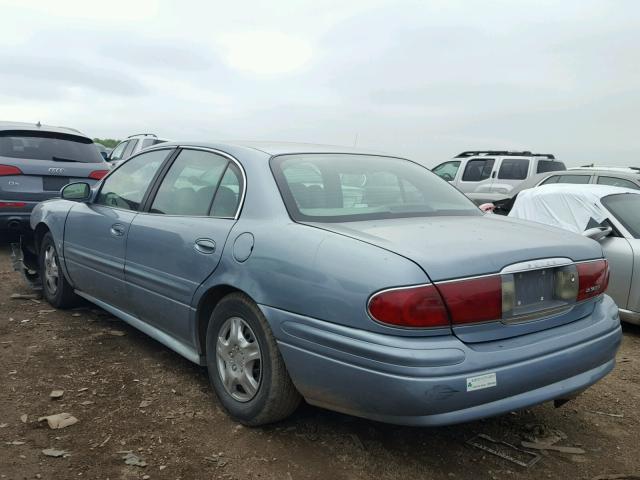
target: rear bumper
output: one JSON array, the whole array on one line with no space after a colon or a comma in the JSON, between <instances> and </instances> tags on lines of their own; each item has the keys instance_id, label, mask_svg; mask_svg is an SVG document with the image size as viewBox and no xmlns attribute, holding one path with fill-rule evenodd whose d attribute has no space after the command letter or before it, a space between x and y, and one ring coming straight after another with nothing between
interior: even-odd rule
<instances>
[{"instance_id":1,"label":"rear bumper","mask_svg":"<svg viewBox=\"0 0 640 480\"><path fill-rule=\"evenodd\" d=\"M630 311L631 310L620 309L620 319L625 322L640 325L640 312Z\"/></svg>"},{"instance_id":2,"label":"rear bumper","mask_svg":"<svg viewBox=\"0 0 640 480\"><path fill-rule=\"evenodd\" d=\"M466 344L453 336L431 337L393 337L329 324L268 307L261 307L270 322L291 376L297 388L309 403L353 415L396 424L429 426L453 424L501 414L551 400L569 398L595 383L613 369L621 337L621 331L617 308L609 297L605 296L596 303L592 314L567 325L499 341ZM496 386L466 391L469 378L495 373Z\"/></svg>"},{"instance_id":3,"label":"rear bumper","mask_svg":"<svg viewBox=\"0 0 640 480\"><path fill-rule=\"evenodd\" d=\"M18 211L9 210L9 211L0 210L0 231L5 231L24 232L30 230L30 212L37 203L33 203L29 207L27 211L25 211L27 207L22 208Z\"/></svg>"}]
</instances>

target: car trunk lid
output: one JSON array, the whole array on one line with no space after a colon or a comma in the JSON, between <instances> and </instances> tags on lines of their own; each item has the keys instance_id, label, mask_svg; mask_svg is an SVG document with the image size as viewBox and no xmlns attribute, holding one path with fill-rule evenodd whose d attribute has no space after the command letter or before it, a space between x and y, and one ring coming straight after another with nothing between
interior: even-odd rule
<instances>
[{"instance_id":1,"label":"car trunk lid","mask_svg":"<svg viewBox=\"0 0 640 480\"><path fill-rule=\"evenodd\" d=\"M596 242L572 233L539 224L490 215L462 217L427 217L355 222L311 224L318 227L367 242L397 253L417 263L435 284L456 280L500 274L506 267L516 265L533 272L516 279L520 298L529 303L546 296L550 285L541 272L546 270L545 275L553 274L552 270L565 263L580 262L602 257L602 249ZM577 305L570 309L557 309L553 314L540 318L533 315L529 321L511 322L502 320L452 327L455 334L465 342L479 342L511 337L544 329L570 322L587 315L594 305L590 303Z\"/></svg>"}]
</instances>

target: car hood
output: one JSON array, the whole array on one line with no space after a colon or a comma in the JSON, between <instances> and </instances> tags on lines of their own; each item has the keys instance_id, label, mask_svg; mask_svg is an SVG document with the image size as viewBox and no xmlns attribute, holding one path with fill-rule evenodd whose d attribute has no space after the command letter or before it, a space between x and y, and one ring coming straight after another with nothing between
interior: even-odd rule
<instances>
[{"instance_id":1,"label":"car hood","mask_svg":"<svg viewBox=\"0 0 640 480\"><path fill-rule=\"evenodd\" d=\"M482 216L423 217L335 223L308 223L310 225L366 242L394 252L415 262L425 271L433 282L499 272L507 265L534 259L565 257L577 261L587 260L603 257L602 248L597 242L577 234L541 224L489 214Z\"/></svg>"}]
</instances>

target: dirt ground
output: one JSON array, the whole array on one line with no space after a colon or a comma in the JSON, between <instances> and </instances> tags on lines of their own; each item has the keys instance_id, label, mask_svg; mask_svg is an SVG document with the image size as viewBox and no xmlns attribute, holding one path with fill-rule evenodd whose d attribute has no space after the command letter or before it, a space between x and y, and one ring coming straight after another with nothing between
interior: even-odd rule
<instances>
[{"instance_id":1,"label":"dirt ground","mask_svg":"<svg viewBox=\"0 0 640 480\"><path fill-rule=\"evenodd\" d=\"M43 300L11 299L12 293L31 294L20 276L11 270L8 246L0 246L0 478L5 479L218 479L459 479L550 478L577 479L612 478L614 474L640 475L640 458L636 452L640 437L640 356L640 329L626 326L615 372L575 400L558 409L549 404L499 417L458 426L438 428L406 428L362 420L303 405L290 420L265 428L250 429L237 425L226 417L209 387L206 372L131 327L91 305L71 311L55 311ZM479 432L515 445L532 437L554 434L565 436L557 445L579 447L586 453L541 452L542 458L528 469L465 444ZM54 431L37 418L64 412L74 415L79 423ZM124 458L131 451L147 466L126 465ZM58 458L47 456L41 451L51 448L69 452ZM65 390L61 399L50 399L51 390Z\"/></svg>"}]
</instances>

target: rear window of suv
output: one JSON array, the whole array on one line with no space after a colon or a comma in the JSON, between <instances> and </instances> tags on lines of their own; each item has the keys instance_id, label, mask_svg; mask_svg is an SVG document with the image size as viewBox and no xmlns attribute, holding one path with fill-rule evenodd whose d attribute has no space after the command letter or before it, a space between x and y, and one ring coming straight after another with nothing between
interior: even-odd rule
<instances>
[{"instance_id":1,"label":"rear window of suv","mask_svg":"<svg viewBox=\"0 0 640 480\"><path fill-rule=\"evenodd\" d=\"M82 136L62 133L39 131L0 131L0 156L30 160L47 160L51 161L101 163L103 159L91 139Z\"/></svg>"},{"instance_id":2,"label":"rear window of suv","mask_svg":"<svg viewBox=\"0 0 640 480\"><path fill-rule=\"evenodd\" d=\"M423 166L404 159L367 155L341 154L302 154L273 157L271 167L289 214L296 221L338 222L395 218L440 216L445 215L482 215L479 209L467 198L452 186Z\"/></svg>"}]
</instances>

